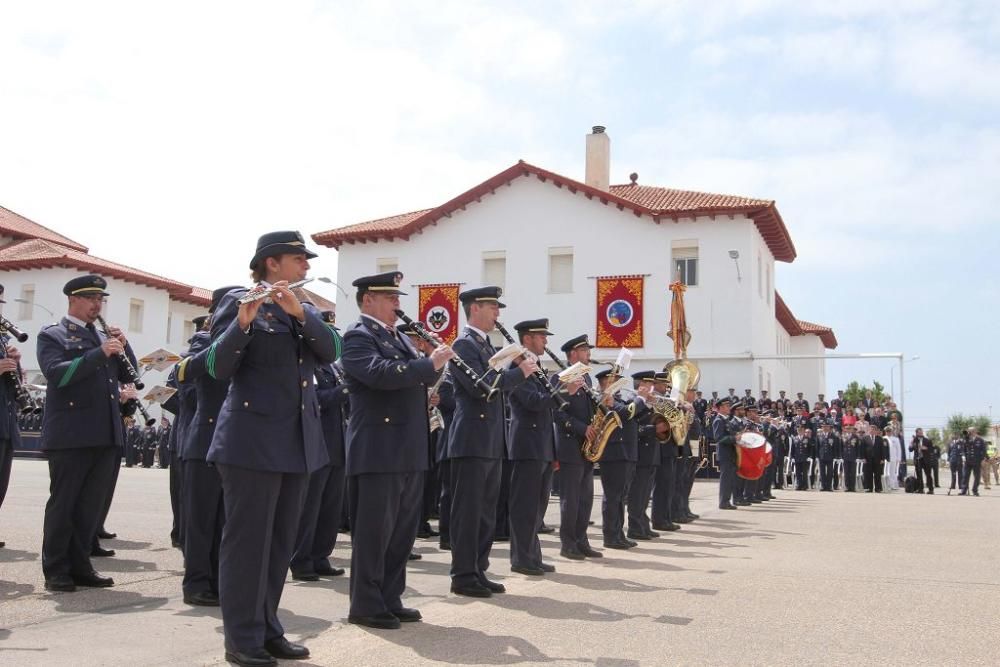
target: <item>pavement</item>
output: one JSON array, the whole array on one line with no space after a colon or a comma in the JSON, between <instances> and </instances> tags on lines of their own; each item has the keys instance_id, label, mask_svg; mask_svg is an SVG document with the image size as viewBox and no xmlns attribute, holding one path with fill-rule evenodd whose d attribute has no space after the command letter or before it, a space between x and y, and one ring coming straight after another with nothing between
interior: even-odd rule
<instances>
[{"instance_id":1,"label":"pavement","mask_svg":"<svg viewBox=\"0 0 1000 667\"><path fill-rule=\"evenodd\" d=\"M405 603L422 611L425 620L396 631L376 631L346 624L348 578L344 577L309 583L288 581L279 612L290 639L305 641L313 655L297 665L591 665L595 667L632 667L642 665L816 665L878 663L884 665L998 665L990 637L1000 599L1000 489L981 490L982 497L891 494L860 494L778 491L778 500L733 512L716 510L717 483L698 481L692 507L703 518L627 552L604 549L604 559L575 562L558 557L558 538L542 535L543 550L558 572L537 579L509 572L507 543L494 545L491 572L509 591L483 602L449 594L449 553L437 550L435 540L418 540L416 550L424 558L411 564ZM0 665L224 665L219 610L186 606L181 595L182 558L169 544L170 515L166 469L122 469L108 527L121 537L104 543L118 555L94 561L100 572L115 577L115 588L54 594L44 591L40 563L41 526L48 485L46 462L18 459L14 464L10 490L0 513L0 608ZM344 539L334 552L334 565L349 564L349 542ZM590 541L600 549L600 500L598 496ZM547 523L558 525L558 504L551 503Z\"/></svg>"}]
</instances>

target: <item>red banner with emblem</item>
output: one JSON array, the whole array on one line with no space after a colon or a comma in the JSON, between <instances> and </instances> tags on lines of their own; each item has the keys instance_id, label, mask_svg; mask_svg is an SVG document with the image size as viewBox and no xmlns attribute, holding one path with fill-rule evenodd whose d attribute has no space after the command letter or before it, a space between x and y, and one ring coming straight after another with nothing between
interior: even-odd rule
<instances>
[{"instance_id":1,"label":"red banner with emblem","mask_svg":"<svg viewBox=\"0 0 1000 667\"><path fill-rule=\"evenodd\" d=\"M456 339L458 331L459 313L459 283L452 284L438 284L418 285L419 291L419 320L432 332L438 335L445 343L450 344Z\"/></svg>"},{"instance_id":2,"label":"red banner with emblem","mask_svg":"<svg viewBox=\"0 0 1000 667\"><path fill-rule=\"evenodd\" d=\"M595 346L599 348L616 348L620 347L635 348L643 347L643 310L644 276L609 276L597 278L597 330Z\"/></svg>"}]
</instances>

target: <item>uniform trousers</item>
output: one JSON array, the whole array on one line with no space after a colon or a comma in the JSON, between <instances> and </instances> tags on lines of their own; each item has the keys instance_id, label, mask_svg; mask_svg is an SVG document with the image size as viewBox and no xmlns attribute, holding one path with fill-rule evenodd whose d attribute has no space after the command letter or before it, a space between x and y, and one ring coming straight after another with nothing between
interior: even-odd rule
<instances>
[{"instance_id":1,"label":"uniform trousers","mask_svg":"<svg viewBox=\"0 0 1000 667\"><path fill-rule=\"evenodd\" d=\"M933 462L933 477L935 489L939 487L939 474L940 462L937 458Z\"/></svg>"},{"instance_id":2,"label":"uniform trousers","mask_svg":"<svg viewBox=\"0 0 1000 667\"><path fill-rule=\"evenodd\" d=\"M142 464L144 468L149 468L153 466L154 461L155 445L146 445L143 450L142 459Z\"/></svg>"},{"instance_id":3,"label":"uniform trousers","mask_svg":"<svg viewBox=\"0 0 1000 667\"><path fill-rule=\"evenodd\" d=\"M964 490L965 488L964 477L961 464L950 464L949 467L951 474L951 481L950 490L955 490L957 488Z\"/></svg>"},{"instance_id":4,"label":"uniform trousers","mask_svg":"<svg viewBox=\"0 0 1000 667\"><path fill-rule=\"evenodd\" d=\"M602 526L604 543L611 543L620 541L625 539L624 528L625 507L629 489L635 470L635 462L625 461L607 461L601 463L601 480L603 492L602 505Z\"/></svg>"},{"instance_id":5,"label":"uniform trousers","mask_svg":"<svg viewBox=\"0 0 1000 667\"><path fill-rule=\"evenodd\" d=\"M683 512L689 515L692 514L690 507L690 498L698 471L698 467L700 463L700 459L691 456L688 460L686 481L682 499L683 508Z\"/></svg>"},{"instance_id":6,"label":"uniform trousers","mask_svg":"<svg viewBox=\"0 0 1000 667\"><path fill-rule=\"evenodd\" d=\"M124 445L124 454L126 467L131 467L135 465L137 461L137 451L133 443L127 441Z\"/></svg>"},{"instance_id":7,"label":"uniform trousers","mask_svg":"<svg viewBox=\"0 0 1000 667\"><path fill-rule=\"evenodd\" d=\"M561 462L559 474L560 480L560 538L563 549L575 549L590 548L587 532L593 503L593 463L565 463Z\"/></svg>"},{"instance_id":8,"label":"uniform trousers","mask_svg":"<svg viewBox=\"0 0 1000 667\"><path fill-rule=\"evenodd\" d=\"M845 491L854 492L856 488L856 477L857 465L856 460L844 460L844 479Z\"/></svg>"},{"instance_id":9,"label":"uniform trousers","mask_svg":"<svg viewBox=\"0 0 1000 667\"><path fill-rule=\"evenodd\" d=\"M636 466L628 494L628 533L635 535L644 535L650 532L651 526L647 511L650 502L657 466Z\"/></svg>"},{"instance_id":10,"label":"uniform trousers","mask_svg":"<svg viewBox=\"0 0 1000 667\"><path fill-rule=\"evenodd\" d=\"M504 457L501 462L501 468L499 489L496 507L495 534L495 538L509 538L510 533L509 500L511 491L510 488L512 466L510 461Z\"/></svg>"},{"instance_id":11,"label":"uniform trousers","mask_svg":"<svg viewBox=\"0 0 1000 667\"><path fill-rule=\"evenodd\" d=\"M107 495L98 526L100 530L104 528L112 503L121 467L123 451L118 448L111 464L111 480L107 491Z\"/></svg>"},{"instance_id":12,"label":"uniform trousers","mask_svg":"<svg viewBox=\"0 0 1000 667\"><path fill-rule=\"evenodd\" d=\"M545 472L551 469L551 462L536 460L516 460L511 462L510 493L509 511L510 515L510 562L512 566L523 567L537 567L542 561L542 554L537 532L547 507L548 491L545 487Z\"/></svg>"},{"instance_id":13,"label":"uniform trousers","mask_svg":"<svg viewBox=\"0 0 1000 667\"><path fill-rule=\"evenodd\" d=\"M547 463L544 473L543 471L541 498L542 498L542 505L540 509L539 520L537 528L540 530L544 524L545 513L547 512L549 500L552 494L552 487L555 475L552 461Z\"/></svg>"},{"instance_id":14,"label":"uniform trousers","mask_svg":"<svg viewBox=\"0 0 1000 667\"><path fill-rule=\"evenodd\" d=\"M423 471L391 473L367 473L348 477L348 499L352 529L352 547L350 582L350 616L372 616L403 608L401 597L406 587L406 565L415 541L419 522L424 475Z\"/></svg>"},{"instance_id":15,"label":"uniform trousers","mask_svg":"<svg viewBox=\"0 0 1000 667\"><path fill-rule=\"evenodd\" d=\"M183 474L182 469L183 463L176 448L171 452L171 460L169 470L169 488L172 517L172 526L170 536L172 541L183 545L183 527L182 478Z\"/></svg>"},{"instance_id":16,"label":"uniform trousers","mask_svg":"<svg viewBox=\"0 0 1000 667\"><path fill-rule=\"evenodd\" d=\"M224 505L223 481L220 476L220 468L198 459L187 459L183 467L184 479L182 485L184 496L182 504L185 513L183 550L185 571L181 586L186 595L219 591L220 547L223 536L226 513Z\"/></svg>"},{"instance_id":17,"label":"uniform trousers","mask_svg":"<svg viewBox=\"0 0 1000 667\"><path fill-rule=\"evenodd\" d=\"M473 457L451 458L451 470L452 505L450 514L451 574L453 584L459 586L471 585L482 581L489 566L489 557L493 542L496 526L496 516L501 477L501 460Z\"/></svg>"},{"instance_id":18,"label":"uniform trousers","mask_svg":"<svg viewBox=\"0 0 1000 667\"><path fill-rule=\"evenodd\" d=\"M971 490L974 493L978 493L979 486L981 478L981 464L978 462L974 463L967 463L964 468L963 487L964 490L970 490L970 477L974 478Z\"/></svg>"},{"instance_id":19,"label":"uniform trousers","mask_svg":"<svg viewBox=\"0 0 1000 667\"><path fill-rule=\"evenodd\" d=\"M57 575L86 575L93 571L89 556L107 496L112 474L112 464L119 450L113 445L102 447L90 447L47 451L50 480L50 495L45 508L43 527L42 563L44 576L48 578Z\"/></svg>"},{"instance_id":20,"label":"uniform trousers","mask_svg":"<svg viewBox=\"0 0 1000 667\"><path fill-rule=\"evenodd\" d=\"M438 474L440 486L439 515L439 541L443 544L450 544L451 489L450 460L444 459L438 463Z\"/></svg>"},{"instance_id":21,"label":"uniform trousers","mask_svg":"<svg viewBox=\"0 0 1000 667\"><path fill-rule=\"evenodd\" d=\"M8 488L11 474L13 455L13 445L11 439L2 439L0 442L0 507L2 507Z\"/></svg>"},{"instance_id":22,"label":"uniform trousers","mask_svg":"<svg viewBox=\"0 0 1000 667\"><path fill-rule=\"evenodd\" d=\"M832 491L833 487L833 470L834 464L832 460L819 460L821 487L823 491Z\"/></svg>"},{"instance_id":23,"label":"uniform trousers","mask_svg":"<svg viewBox=\"0 0 1000 667\"><path fill-rule=\"evenodd\" d=\"M687 456L681 456L675 460L673 492L670 505L670 516L674 520L686 517L688 513L687 506L688 482L690 467L691 457Z\"/></svg>"},{"instance_id":24,"label":"uniform trousers","mask_svg":"<svg viewBox=\"0 0 1000 667\"><path fill-rule=\"evenodd\" d=\"M731 452L733 460L725 459L717 459L720 472L719 479L719 506L722 507L732 504L735 487L736 475L735 452ZM731 450L733 446L728 446Z\"/></svg>"},{"instance_id":25,"label":"uniform trousers","mask_svg":"<svg viewBox=\"0 0 1000 667\"><path fill-rule=\"evenodd\" d=\"M329 557L335 547L340 523L345 487L345 470L343 466L326 465L310 474L306 497L299 521L295 547L290 563L290 567L293 573L314 573L318 570L330 568Z\"/></svg>"},{"instance_id":26,"label":"uniform trousers","mask_svg":"<svg viewBox=\"0 0 1000 667\"><path fill-rule=\"evenodd\" d=\"M266 641L284 636L284 629L276 616L294 545L299 517L308 485L308 475L304 473L284 473L249 469L227 464L216 464L222 483L225 520L219 552L219 595L227 650L243 652L261 648ZM184 470L193 462L188 460Z\"/></svg>"},{"instance_id":27,"label":"uniform trousers","mask_svg":"<svg viewBox=\"0 0 1000 667\"><path fill-rule=\"evenodd\" d=\"M922 459L917 462L915 467L919 474L918 478L921 490L925 488L929 493L933 493L934 486L933 479L933 467L932 462Z\"/></svg>"},{"instance_id":28,"label":"uniform trousers","mask_svg":"<svg viewBox=\"0 0 1000 667\"><path fill-rule=\"evenodd\" d=\"M674 455L661 458L660 464L656 470L652 499L651 516L653 529L672 522L672 500L674 492L675 478L675 472L677 459ZM673 445L664 445L663 448L674 447Z\"/></svg>"}]
</instances>

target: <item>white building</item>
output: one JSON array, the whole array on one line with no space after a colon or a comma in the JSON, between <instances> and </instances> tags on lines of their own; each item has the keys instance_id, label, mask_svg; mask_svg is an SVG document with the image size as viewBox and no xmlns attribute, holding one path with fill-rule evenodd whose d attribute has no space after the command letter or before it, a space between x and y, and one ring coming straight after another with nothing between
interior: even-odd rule
<instances>
[{"instance_id":1,"label":"white building","mask_svg":"<svg viewBox=\"0 0 1000 667\"><path fill-rule=\"evenodd\" d=\"M5 287L2 314L31 337L23 344L14 343L22 353L22 366L31 382L39 382L39 369L36 357L36 335L42 327L59 320L66 313L67 299L62 290L66 282L76 276L91 273L100 275L107 280L109 296L102 315L109 324L123 328L138 358L161 347L178 353L187 347L187 341L194 332L192 318L206 313L211 300L211 292L90 255L85 246L0 206L0 283ZM166 374L151 369L142 377L147 390L165 381ZM158 408L149 411L153 417L161 414Z\"/></svg>"},{"instance_id":2,"label":"white building","mask_svg":"<svg viewBox=\"0 0 1000 667\"><path fill-rule=\"evenodd\" d=\"M548 316L555 349L568 338L587 332L595 340L596 276L645 274L644 346L634 350L633 369L659 368L674 356L669 331L670 282L679 268L689 286L685 298L688 327L693 336L687 354L702 368L701 390L725 395L728 388L760 390L802 392L809 398L825 390L825 361L762 360L754 357L788 354L818 354L837 345L832 329L797 320L774 290L774 261L793 262L797 252L773 201L677 190L637 184L609 185L610 143L602 127L587 137L586 184L521 161L438 207L356 224L313 234L315 242L339 250L338 283L346 287L358 276L398 269L404 272L406 285L462 282L465 288L494 284L504 287L505 323ZM359 314L352 298L338 304L338 320L343 327ZM402 299L403 310L416 314L416 288ZM595 350L595 359L612 359L615 350Z\"/></svg>"}]
</instances>

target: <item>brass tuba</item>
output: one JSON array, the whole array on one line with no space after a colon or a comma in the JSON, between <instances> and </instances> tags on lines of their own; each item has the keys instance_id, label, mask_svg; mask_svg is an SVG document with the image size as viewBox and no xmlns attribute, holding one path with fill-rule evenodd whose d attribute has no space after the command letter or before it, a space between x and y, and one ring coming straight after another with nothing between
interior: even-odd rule
<instances>
[{"instance_id":1,"label":"brass tuba","mask_svg":"<svg viewBox=\"0 0 1000 667\"><path fill-rule=\"evenodd\" d=\"M671 392L669 396L654 395L652 403L650 407L653 412L662 416L668 422L675 443L679 446L684 442L693 419L693 415L689 412L684 411L680 406L684 400L688 390L696 387L700 377L700 371L696 364L686 359L679 359L669 362L664 366L663 371L669 373L670 377Z\"/></svg>"}]
</instances>

